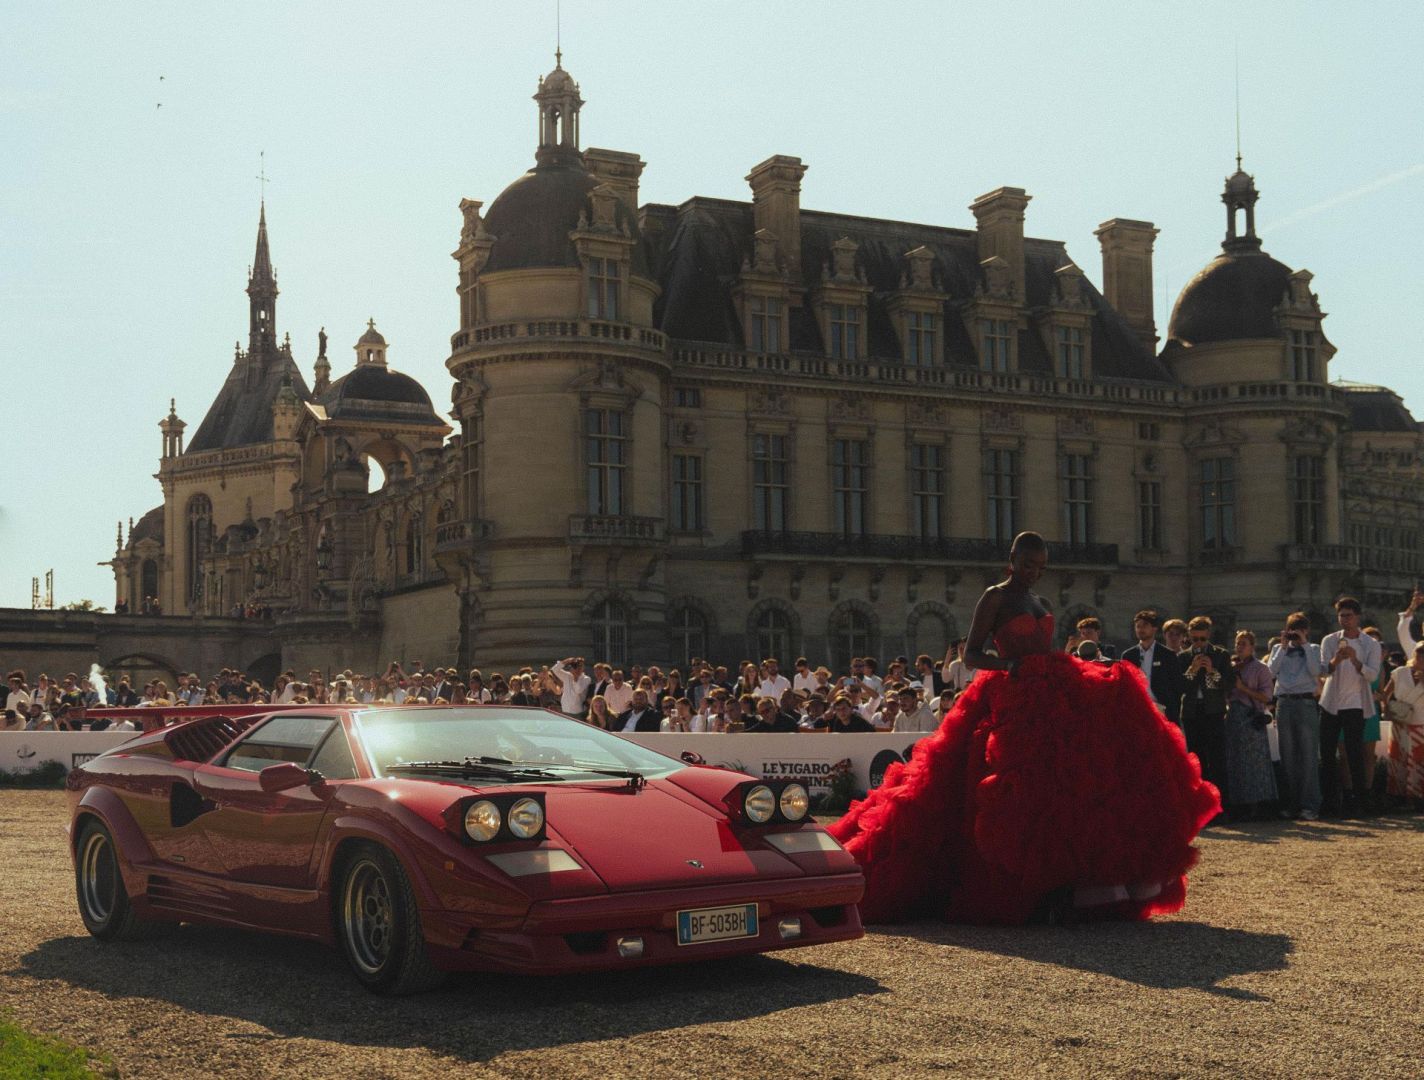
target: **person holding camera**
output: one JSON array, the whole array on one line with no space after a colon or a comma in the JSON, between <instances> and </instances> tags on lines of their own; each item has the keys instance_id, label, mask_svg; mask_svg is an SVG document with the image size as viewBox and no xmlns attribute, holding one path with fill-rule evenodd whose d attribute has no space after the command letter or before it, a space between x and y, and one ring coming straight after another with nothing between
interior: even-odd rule
<instances>
[{"instance_id":1,"label":"person holding camera","mask_svg":"<svg viewBox=\"0 0 1424 1080\"><path fill-rule=\"evenodd\" d=\"M1235 687L1229 697L1226 724L1226 763L1228 787L1232 801L1230 808L1233 817L1247 820L1255 816L1261 805L1276 800L1277 793L1267 731L1270 720L1267 710L1273 698L1274 680L1269 669L1255 655L1255 635L1249 630L1239 630L1235 637L1232 662L1236 677Z\"/></svg>"},{"instance_id":2,"label":"person holding camera","mask_svg":"<svg viewBox=\"0 0 1424 1080\"><path fill-rule=\"evenodd\" d=\"M1288 790L1282 795L1283 813L1310 821L1318 819L1321 803L1320 776L1320 713L1316 698L1323 670L1319 646L1308 642L1309 617L1300 611L1289 614L1279 643L1272 647L1266 666L1275 679L1276 719L1280 743L1281 764Z\"/></svg>"},{"instance_id":3,"label":"person holding camera","mask_svg":"<svg viewBox=\"0 0 1424 1080\"><path fill-rule=\"evenodd\" d=\"M1323 805L1328 813L1352 815L1370 812L1370 786L1365 767L1364 740L1365 719L1374 712L1372 681L1380 671L1381 645L1361 629L1361 605L1355 597L1345 596L1335 602L1340 629L1326 636L1321 643L1321 661L1327 673L1321 697L1321 758ZM1337 748L1342 732L1344 749L1352 787L1351 799L1343 805L1340 799L1340 780L1337 764Z\"/></svg>"},{"instance_id":4,"label":"person holding camera","mask_svg":"<svg viewBox=\"0 0 1424 1080\"><path fill-rule=\"evenodd\" d=\"M1181 714L1188 749L1198 757L1203 777L1221 792L1223 805L1230 803L1225 762L1225 730L1228 698L1235 686L1236 677L1229 652L1211 642L1212 622L1208 616L1195 616L1188 624L1189 647L1180 654L1186 686L1182 701Z\"/></svg>"}]
</instances>

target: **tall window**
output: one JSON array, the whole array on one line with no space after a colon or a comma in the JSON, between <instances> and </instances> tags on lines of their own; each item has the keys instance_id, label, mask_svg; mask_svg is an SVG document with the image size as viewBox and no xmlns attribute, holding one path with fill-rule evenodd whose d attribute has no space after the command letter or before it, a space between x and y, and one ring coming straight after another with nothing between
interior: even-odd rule
<instances>
[{"instance_id":1,"label":"tall window","mask_svg":"<svg viewBox=\"0 0 1424 1080\"><path fill-rule=\"evenodd\" d=\"M1089 454L1062 454L1061 464L1064 517L1064 536L1068 543L1078 545L1092 543L1092 513L1093 483L1091 469L1092 463Z\"/></svg>"},{"instance_id":2,"label":"tall window","mask_svg":"<svg viewBox=\"0 0 1424 1080\"><path fill-rule=\"evenodd\" d=\"M861 310L856 305L830 304L828 308L828 317L830 333L830 354L833 359L854 360L858 359L861 351L860 334Z\"/></svg>"},{"instance_id":3,"label":"tall window","mask_svg":"<svg viewBox=\"0 0 1424 1080\"><path fill-rule=\"evenodd\" d=\"M157 562L152 559L147 559L142 562L140 577L141 596L138 604L133 608L135 612L142 610L142 600L151 597L157 597L159 593L159 570Z\"/></svg>"},{"instance_id":4,"label":"tall window","mask_svg":"<svg viewBox=\"0 0 1424 1080\"><path fill-rule=\"evenodd\" d=\"M930 444L915 444L911 451L912 518L915 535L923 539L937 539L943 536L944 468L942 446Z\"/></svg>"},{"instance_id":5,"label":"tall window","mask_svg":"<svg viewBox=\"0 0 1424 1080\"><path fill-rule=\"evenodd\" d=\"M1010 321L1001 319L983 319L981 323L981 368L993 372L1009 372L1011 363L1011 349L1012 339Z\"/></svg>"},{"instance_id":6,"label":"tall window","mask_svg":"<svg viewBox=\"0 0 1424 1080\"><path fill-rule=\"evenodd\" d=\"M406 541L406 575L424 574L424 526L422 513L417 512L412 514L407 518Z\"/></svg>"},{"instance_id":7,"label":"tall window","mask_svg":"<svg viewBox=\"0 0 1424 1080\"><path fill-rule=\"evenodd\" d=\"M846 536L860 536L865 534L867 521L866 503L869 475L869 454L867 441L838 439L833 441L832 466L833 511L837 531Z\"/></svg>"},{"instance_id":8,"label":"tall window","mask_svg":"<svg viewBox=\"0 0 1424 1080\"><path fill-rule=\"evenodd\" d=\"M686 532L700 532L704 527L703 460L699 455L673 455L672 517L674 530Z\"/></svg>"},{"instance_id":9,"label":"tall window","mask_svg":"<svg viewBox=\"0 0 1424 1080\"><path fill-rule=\"evenodd\" d=\"M195 599L201 592L203 563L209 551L212 537L212 506L208 496L199 494L192 497L188 504L187 537L187 596Z\"/></svg>"},{"instance_id":10,"label":"tall window","mask_svg":"<svg viewBox=\"0 0 1424 1080\"><path fill-rule=\"evenodd\" d=\"M1162 485L1160 481L1141 481L1139 485L1138 528L1138 546L1145 550L1162 550L1164 546L1162 542L1163 533L1162 524Z\"/></svg>"},{"instance_id":11,"label":"tall window","mask_svg":"<svg viewBox=\"0 0 1424 1080\"><path fill-rule=\"evenodd\" d=\"M678 609L671 620L670 633L674 659L681 663L685 662L694 657L705 657L707 652L707 640L706 621L702 614L694 608L685 606Z\"/></svg>"},{"instance_id":12,"label":"tall window","mask_svg":"<svg viewBox=\"0 0 1424 1080\"><path fill-rule=\"evenodd\" d=\"M869 617L860 611L852 609L842 613L835 626L832 658L835 671L849 672L852 658L874 654L873 638L873 628Z\"/></svg>"},{"instance_id":13,"label":"tall window","mask_svg":"<svg viewBox=\"0 0 1424 1080\"><path fill-rule=\"evenodd\" d=\"M776 608L768 608L759 615L755 629L756 639L755 655L762 658L770 657L785 661L792 656L791 635L791 622L786 613Z\"/></svg>"},{"instance_id":14,"label":"tall window","mask_svg":"<svg viewBox=\"0 0 1424 1080\"><path fill-rule=\"evenodd\" d=\"M1294 329L1290 332L1291 344L1291 376L1294 381L1308 382L1316 380L1316 361L1318 349L1318 333L1314 331Z\"/></svg>"},{"instance_id":15,"label":"tall window","mask_svg":"<svg viewBox=\"0 0 1424 1080\"><path fill-rule=\"evenodd\" d=\"M927 654L933 657L942 656L946 650L950 637L947 620L936 612L925 612L920 616L915 625L911 651L915 654Z\"/></svg>"},{"instance_id":16,"label":"tall window","mask_svg":"<svg viewBox=\"0 0 1424 1080\"><path fill-rule=\"evenodd\" d=\"M626 663L628 619L623 605L611 599L602 602L594 611L592 625L594 648L594 654L615 667Z\"/></svg>"},{"instance_id":17,"label":"tall window","mask_svg":"<svg viewBox=\"0 0 1424 1080\"><path fill-rule=\"evenodd\" d=\"M935 314L923 313L910 313L907 317L906 350L906 362L913 365L927 366L935 363L937 356L937 320Z\"/></svg>"},{"instance_id":18,"label":"tall window","mask_svg":"<svg viewBox=\"0 0 1424 1080\"><path fill-rule=\"evenodd\" d=\"M1018 506L1020 493L1019 452L1015 450L991 449L984 452L985 489L987 496L987 516L989 539L999 543L1009 542L1017 533L1019 516Z\"/></svg>"},{"instance_id":19,"label":"tall window","mask_svg":"<svg viewBox=\"0 0 1424 1080\"><path fill-rule=\"evenodd\" d=\"M1299 455L1293 461L1293 509L1294 541L1299 544L1312 544L1319 543L1324 532L1324 463L1321 457L1313 455Z\"/></svg>"},{"instance_id":20,"label":"tall window","mask_svg":"<svg viewBox=\"0 0 1424 1080\"><path fill-rule=\"evenodd\" d=\"M1199 485L1202 528L1202 545L1204 549L1220 549L1234 547L1236 543L1235 522L1235 462L1232 457L1204 459L1200 464L1200 480Z\"/></svg>"},{"instance_id":21,"label":"tall window","mask_svg":"<svg viewBox=\"0 0 1424 1080\"><path fill-rule=\"evenodd\" d=\"M1059 327L1057 335L1057 374L1063 378L1079 380L1086 378L1085 347L1085 330L1077 327Z\"/></svg>"},{"instance_id":22,"label":"tall window","mask_svg":"<svg viewBox=\"0 0 1424 1080\"><path fill-rule=\"evenodd\" d=\"M588 272L588 314L591 318L604 319L619 319L619 265L616 259L589 258L587 262Z\"/></svg>"},{"instance_id":23,"label":"tall window","mask_svg":"<svg viewBox=\"0 0 1424 1080\"><path fill-rule=\"evenodd\" d=\"M587 409L585 413L585 430L586 438L588 513L599 515L619 515L624 513L624 473L626 466L627 452L623 413L610 409Z\"/></svg>"},{"instance_id":24,"label":"tall window","mask_svg":"<svg viewBox=\"0 0 1424 1080\"><path fill-rule=\"evenodd\" d=\"M788 527L788 473L787 438L783 435L758 434L753 437L753 516L755 529L764 532L784 532Z\"/></svg>"},{"instance_id":25,"label":"tall window","mask_svg":"<svg viewBox=\"0 0 1424 1080\"><path fill-rule=\"evenodd\" d=\"M784 316L784 304L781 299L770 297L752 297L750 314L751 348L755 352L776 353L781 352L783 348L782 328Z\"/></svg>"}]
</instances>

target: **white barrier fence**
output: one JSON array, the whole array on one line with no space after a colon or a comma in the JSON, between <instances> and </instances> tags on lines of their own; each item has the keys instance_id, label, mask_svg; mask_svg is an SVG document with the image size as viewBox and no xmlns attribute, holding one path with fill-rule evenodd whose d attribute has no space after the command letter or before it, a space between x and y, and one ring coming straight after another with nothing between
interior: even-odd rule
<instances>
[{"instance_id":1,"label":"white barrier fence","mask_svg":"<svg viewBox=\"0 0 1424 1080\"><path fill-rule=\"evenodd\" d=\"M701 755L707 764L727 767L769 779L796 780L813 792L826 789L836 763L849 759L858 790L876 785L890 763L907 758L911 746L922 736L911 734L722 734L640 733L620 736L652 750L677 758L686 750ZM132 732L0 732L0 768L7 771L30 770L53 760L70 769L136 736Z\"/></svg>"}]
</instances>

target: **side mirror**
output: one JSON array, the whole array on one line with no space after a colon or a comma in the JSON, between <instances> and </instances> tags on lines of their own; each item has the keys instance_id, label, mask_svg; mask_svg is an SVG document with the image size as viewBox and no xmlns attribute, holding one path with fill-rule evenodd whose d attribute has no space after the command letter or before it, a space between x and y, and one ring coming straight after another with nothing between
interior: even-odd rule
<instances>
[{"instance_id":1,"label":"side mirror","mask_svg":"<svg viewBox=\"0 0 1424 1080\"><path fill-rule=\"evenodd\" d=\"M705 764L705 758L699 753L689 750L685 750L680 755L681 760L688 764L695 765L701 765Z\"/></svg>"},{"instance_id":2,"label":"side mirror","mask_svg":"<svg viewBox=\"0 0 1424 1080\"><path fill-rule=\"evenodd\" d=\"M259 774L259 785L262 791L268 793L276 793L308 785L310 781L307 771L302 766L292 762L285 762L265 767Z\"/></svg>"}]
</instances>

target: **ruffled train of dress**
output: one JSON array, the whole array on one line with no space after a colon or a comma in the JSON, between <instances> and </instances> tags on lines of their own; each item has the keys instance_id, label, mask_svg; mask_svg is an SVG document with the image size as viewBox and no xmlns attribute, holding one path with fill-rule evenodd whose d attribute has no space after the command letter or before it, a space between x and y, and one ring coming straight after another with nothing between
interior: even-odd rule
<instances>
[{"instance_id":1,"label":"ruffled train of dress","mask_svg":"<svg viewBox=\"0 0 1424 1080\"><path fill-rule=\"evenodd\" d=\"M860 912L868 923L896 922L927 915L971 923L1017 924L1029 920L1055 890L1074 890L1082 917L1143 919L1184 906L1187 872L1198 859L1192 841L1220 808L1218 791L1202 779L1197 759L1187 752L1182 734L1153 705L1140 672L1129 665L1090 663L1058 652L1022 656L1015 673L981 671L932 735L918 742L908 763L892 766L882 784L829 829L864 868L868 884Z\"/></svg>"}]
</instances>

